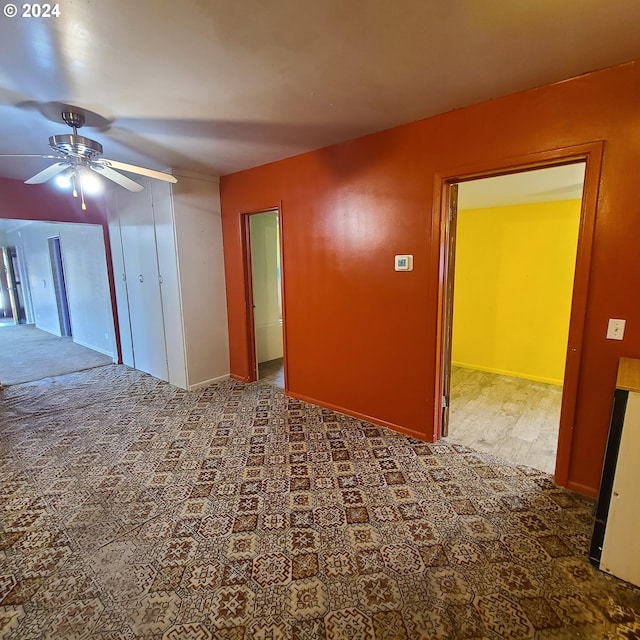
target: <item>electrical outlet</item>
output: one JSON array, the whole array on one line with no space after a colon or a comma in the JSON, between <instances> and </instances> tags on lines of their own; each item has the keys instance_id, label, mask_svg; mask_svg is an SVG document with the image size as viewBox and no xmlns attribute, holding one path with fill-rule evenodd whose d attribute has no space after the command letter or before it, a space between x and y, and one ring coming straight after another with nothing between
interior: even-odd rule
<instances>
[{"instance_id":1,"label":"electrical outlet","mask_svg":"<svg viewBox=\"0 0 640 640\"><path fill-rule=\"evenodd\" d=\"M623 340L626 320L622 319L609 319L607 332L606 337L607 339L616 340Z\"/></svg>"}]
</instances>

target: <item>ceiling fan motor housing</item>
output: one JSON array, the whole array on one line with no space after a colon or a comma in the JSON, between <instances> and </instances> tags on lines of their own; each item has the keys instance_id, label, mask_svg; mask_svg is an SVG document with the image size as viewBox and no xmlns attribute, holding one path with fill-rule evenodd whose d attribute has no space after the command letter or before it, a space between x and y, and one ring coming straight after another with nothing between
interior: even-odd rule
<instances>
[{"instance_id":1,"label":"ceiling fan motor housing","mask_svg":"<svg viewBox=\"0 0 640 640\"><path fill-rule=\"evenodd\" d=\"M61 114L62 120L73 129L73 134L54 135L49 138L49 146L54 150L66 156L70 156L85 160L90 160L98 156L102 155L103 149L101 144L91 139L78 135L77 129L83 126L85 121L85 117L82 113L70 111L63 111Z\"/></svg>"},{"instance_id":2,"label":"ceiling fan motor housing","mask_svg":"<svg viewBox=\"0 0 640 640\"><path fill-rule=\"evenodd\" d=\"M54 150L68 156L73 156L79 158L90 159L102 155L103 149L102 145L96 141L76 134L62 134L49 137L49 146Z\"/></svg>"}]
</instances>

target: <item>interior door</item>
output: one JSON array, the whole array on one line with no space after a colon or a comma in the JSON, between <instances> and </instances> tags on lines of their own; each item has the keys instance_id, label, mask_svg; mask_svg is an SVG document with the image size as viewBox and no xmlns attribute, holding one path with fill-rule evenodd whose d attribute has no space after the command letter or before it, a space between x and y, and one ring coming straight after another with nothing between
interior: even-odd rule
<instances>
[{"instance_id":1,"label":"interior door","mask_svg":"<svg viewBox=\"0 0 640 640\"><path fill-rule=\"evenodd\" d=\"M446 231L448 242L447 260L445 265L446 281L446 292L444 326L444 340L442 404L442 434L444 438L448 435L449 419L451 378L453 311L456 235L458 196L458 184L449 184L449 212Z\"/></svg>"}]
</instances>

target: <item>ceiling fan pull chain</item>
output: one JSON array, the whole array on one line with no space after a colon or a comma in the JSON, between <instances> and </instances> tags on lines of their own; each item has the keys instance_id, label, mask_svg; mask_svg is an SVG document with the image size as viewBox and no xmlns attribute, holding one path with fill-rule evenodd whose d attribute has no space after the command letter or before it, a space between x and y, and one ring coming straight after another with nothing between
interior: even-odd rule
<instances>
[{"instance_id":1,"label":"ceiling fan pull chain","mask_svg":"<svg viewBox=\"0 0 640 640\"><path fill-rule=\"evenodd\" d=\"M81 178L78 180L79 184L81 199L81 209L84 211L88 210L87 209L84 197L84 191Z\"/></svg>"}]
</instances>

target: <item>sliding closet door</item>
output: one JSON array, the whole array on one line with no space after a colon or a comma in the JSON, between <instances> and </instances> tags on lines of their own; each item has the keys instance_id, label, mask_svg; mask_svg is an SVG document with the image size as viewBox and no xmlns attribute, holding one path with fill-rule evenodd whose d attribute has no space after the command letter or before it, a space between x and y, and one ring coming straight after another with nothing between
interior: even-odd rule
<instances>
[{"instance_id":1,"label":"sliding closet door","mask_svg":"<svg viewBox=\"0 0 640 640\"><path fill-rule=\"evenodd\" d=\"M165 340L165 336L158 267L153 210L151 198L151 191L147 182L144 192L134 193L119 191L118 196L120 227L127 285L130 324L135 368L146 372L163 380L168 380L168 371Z\"/></svg>"}]
</instances>

